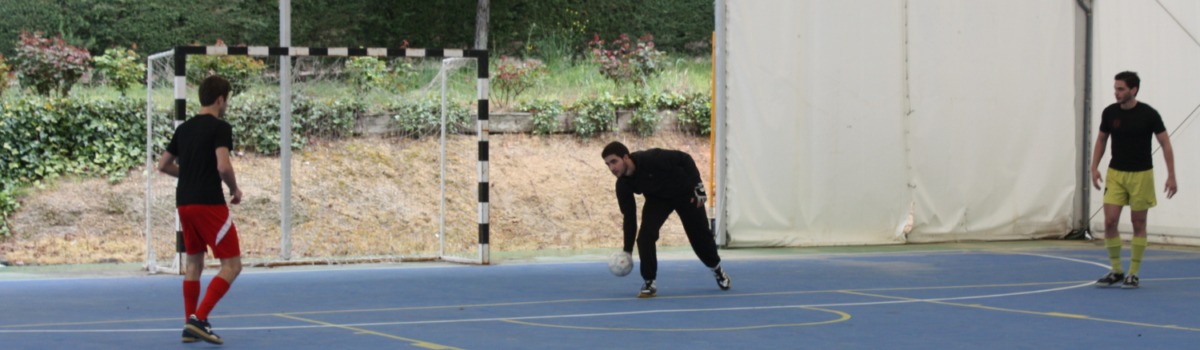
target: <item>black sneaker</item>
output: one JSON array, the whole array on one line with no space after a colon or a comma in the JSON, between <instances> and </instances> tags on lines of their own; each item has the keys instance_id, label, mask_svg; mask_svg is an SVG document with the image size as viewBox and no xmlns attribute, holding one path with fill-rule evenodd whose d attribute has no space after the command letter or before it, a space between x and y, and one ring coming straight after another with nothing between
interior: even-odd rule
<instances>
[{"instance_id":1,"label":"black sneaker","mask_svg":"<svg viewBox=\"0 0 1200 350\"><path fill-rule=\"evenodd\" d=\"M223 344L223 340L211 331L211 325L206 321L199 320L194 314L189 319L187 324L185 327L185 331L195 337L206 342L216 344Z\"/></svg>"},{"instance_id":2,"label":"black sneaker","mask_svg":"<svg viewBox=\"0 0 1200 350\"><path fill-rule=\"evenodd\" d=\"M1121 287L1123 289L1134 289L1139 288L1139 279L1137 275L1132 274L1125 277L1124 281Z\"/></svg>"},{"instance_id":3,"label":"black sneaker","mask_svg":"<svg viewBox=\"0 0 1200 350\"><path fill-rule=\"evenodd\" d=\"M1125 278L1124 273L1110 272L1102 278L1096 281L1095 285L1098 287L1109 287L1115 284L1122 282Z\"/></svg>"},{"instance_id":4,"label":"black sneaker","mask_svg":"<svg viewBox=\"0 0 1200 350\"><path fill-rule=\"evenodd\" d=\"M656 284L654 280L646 280L637 298L648 298L656 296L656 290L657 292Z\"/></svg>"},{"instance_id":5,"label":"black sneaker","mask_svg":"<svg viewBox=\"0 0 1200 350\"><path fill-rule=\"evenodd\" d=\"M724 272L722 268L718 265L713 271L718 285L721 290L729 290L731 287L731 278Z\"/></svg>"},{"instance_id":6,"label":"black sneaker","mask_svg":"<svg viewBox=\"0 0 1200 350\"><path fill-rule=\"evenodd\" d=\"M188 333L189 332L185 329L183 332L182 337L182 342L185 343L191 343L199 341L200 340Z\"/></svg>"}]
</instances>

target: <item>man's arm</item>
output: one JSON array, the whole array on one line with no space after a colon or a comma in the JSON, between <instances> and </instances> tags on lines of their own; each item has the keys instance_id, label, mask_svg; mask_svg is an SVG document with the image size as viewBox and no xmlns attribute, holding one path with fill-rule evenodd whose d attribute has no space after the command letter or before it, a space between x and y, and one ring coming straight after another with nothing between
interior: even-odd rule
<instances>
[{"instance_id":1,"label":"man's arm","mask_svg":"<svg viewBox=\"0 0 1200 350\"><path fill-rule=\"evenodd\" d=\"M230 193L234 198L229 202L232 204L240 204L242 195L241 190L237 187L235 172L229 158L230 150L225 147L218 147L216 150L218 172L221 178L229 188Z\"/></svg>"},{"instance_id":2,"label":"man's arm","mask_svg":"<svg viewBox=\"0 0 1200 350\"><path fill-rule=\"evenodd\" d=\"M1100 130L1098 133L1096 143L1095 141L1093 156L1091 164L1092 182L1097 190L1101 189L1100 184L1103 180L1100 175L1098 170L1098 166L1105 151L1109 134Z\"/></svg>"},{"instance_id":3,"label":"man's arm","mask_svg":"<svg viewBox=\"0 0 1200 350\"><path fill-rule=\"evenodd\" d=\"M1168 171L1168 177L1166 182L1164 191L1169 199L1177 192L1177 187L1175 178L1173 150L1170 142L1168 133L1164 131L1156 134L1157 139L1162 147L1163 152Z\"/></svg>"},{"instance_id":4,"label":"man's arm","mask_svg":"<svg viewBox=\"0 0 1200 350\"><path fill-rule=\"evenodd\" d=\"M168 175L178 178L179 174L179 170L178 166L174 162L177 157L173 154L168 151L164 151L161 155L157 170Z\"/></svg>"},{"instance_id":5,"label":"man's arm","mask_svg":"<svg viewBox=\"0 0 1200 350\"><path fill-rule=\"evenodd\" d=\"M623 222L624 242L623 251L632 253L637 233L637 225L636 202L632 190L622 181L618 180L616 188L616 194L620 210L623 215Z\"/></svg>"}]
</instances>

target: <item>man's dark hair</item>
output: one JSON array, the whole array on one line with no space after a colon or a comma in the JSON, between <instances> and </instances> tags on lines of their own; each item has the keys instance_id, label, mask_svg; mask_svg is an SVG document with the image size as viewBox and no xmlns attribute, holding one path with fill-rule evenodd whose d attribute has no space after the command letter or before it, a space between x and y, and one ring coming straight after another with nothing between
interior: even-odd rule
<instances>
[{"instance_id":1,"label":"man's dark hair","mask_svg":"<svg viewBox=\"0 0 1200 350\"><path fill-rule=\"evenodd\" d=\"M605 146L602 152L602 158L606 158L610 155L615 155L622 158L630 153L625 145L617 141L614 141Z\"/></svg>"},{"instance_id":2,"label":"man's dark hair","mask_svg":"<svg viewBox=\"0 0 1200 350\"><path fill-rule=\"evenodd\" d=\"M230 92L232 91L231 85L227 80L217 75L213 75L203 80L199 88L199 94L201 106L209 106L215 103L219 97L225 97L226 101L228 102Z\"/></svg>"},{"instance_id":3,"label":"man's dark hair","mask_svg":"<svg viewBox=\"0 0 1200 350\"><path fill-rule=\"evenodd\" d=\"M1127 86L1131 90L1140 86L1140 79L1136 72L1128 71L1124 71L1119 73L1115 76L1115 80L1119 80L1124 81Z\"/></svg>"}]
</instances>

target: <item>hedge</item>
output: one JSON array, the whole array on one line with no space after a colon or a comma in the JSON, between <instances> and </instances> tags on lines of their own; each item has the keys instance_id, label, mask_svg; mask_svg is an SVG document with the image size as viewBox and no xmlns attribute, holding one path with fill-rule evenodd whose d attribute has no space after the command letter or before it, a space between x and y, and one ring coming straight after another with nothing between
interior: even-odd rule
<instances>
[{"instance_id":1,"label":"hedge","mask_svg":"<svg viewBox=\"0 0 1200 350\"><path fill-rule=\"evenodd\" d=\"M137 45L137 53L144 55L195 42L210 44L221 38L228 44L274 45L278 43L278 0L41 0L0 2L0 52L11 58L16 38L22 30L41 31L51 34L63 33L69 44L82 46L98 54L108 47ZM545 29L559 25L568 9L579 12L587 22L586 37L597 34L610 39L622 33L638 36L652 34L659 49L689 54L707 54L707 44L714 29L713 2L709 0L491 0L489 49L501 54L513 54L529 38L532 24ZM476 0L305 0L292 3L292 41L295 46L353 45L399 47L406 41L413 47L469 47L474 43Z\"/></svg>"}]
</instances>

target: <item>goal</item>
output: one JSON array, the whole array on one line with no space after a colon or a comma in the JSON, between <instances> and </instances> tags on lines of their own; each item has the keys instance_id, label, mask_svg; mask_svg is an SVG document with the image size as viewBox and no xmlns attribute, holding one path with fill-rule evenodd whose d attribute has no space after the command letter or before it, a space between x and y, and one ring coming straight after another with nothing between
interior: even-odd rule
<instances>
[{"instance_id":1,"label":"goal","mask_svg":"<svg viewBox=\"0 0 1200 350\"><path fill-rule=\"evenodd\" d=\"M262 119L262 123L279 123L279 179L276 188L278 202L254 204L277 206L278 245L255 250L260 258L243 260L252 265L267 266L437 260L478 264L489 264L488 141L488 52L483 50L392 48L182 46L149 57L147 67L147 133L145 217L146 269L151 272L182 273L183 248L182 235L174 205L174 179L153 171L164 148L163 137L187 118L189 105L188 96L195 91L187 86L188 56L245 56L277 59L279 65L297 66L304 60L354 59L368 57L438 65L437 73L423 87L407 94L414 96L432 95L436 85L441 84L441 127L438 131L438 193L431 195L440 200L435 229L396 224L386 229L366 233L388 242L384 244L355 242L355 234L347 234L346 226L354 226L353 222L330 223L332 217L322 205L316 209L296 208L297 201L311 200L293 192L291 184L306 185L291 177L293 168L309 162L295 163L292 158L292 109L279 107L279 115ZM447 135L447 86L473 80L476 101L473 125L462 134L474 134L474 142L467 142L464 135ZM402 232L436 237L436 249L402 249L389 236ZM279 106L292 105L293 85L297 80L289 73L294 69L283 69L278 76L265 77L278 86ZM455 173L474 175L476 185L468 186L452 177ZM454 167L455 160L462 164L466 157L475 158L474 171ZM248 225L238 217L238 209L232 208L239 231ZM338 249L314 249L324 244L336 244ZM473 68L473 79L459 77ZM243 188L264 185L241 182ZM395 206L382 209L406 210ZM396 95L392 100L409 98ZM447 176L453 184L447 188ZM264 257L263 251L274 252ZM476 223L466 227L468 220Z\"/></svg>"}]
</instances>

